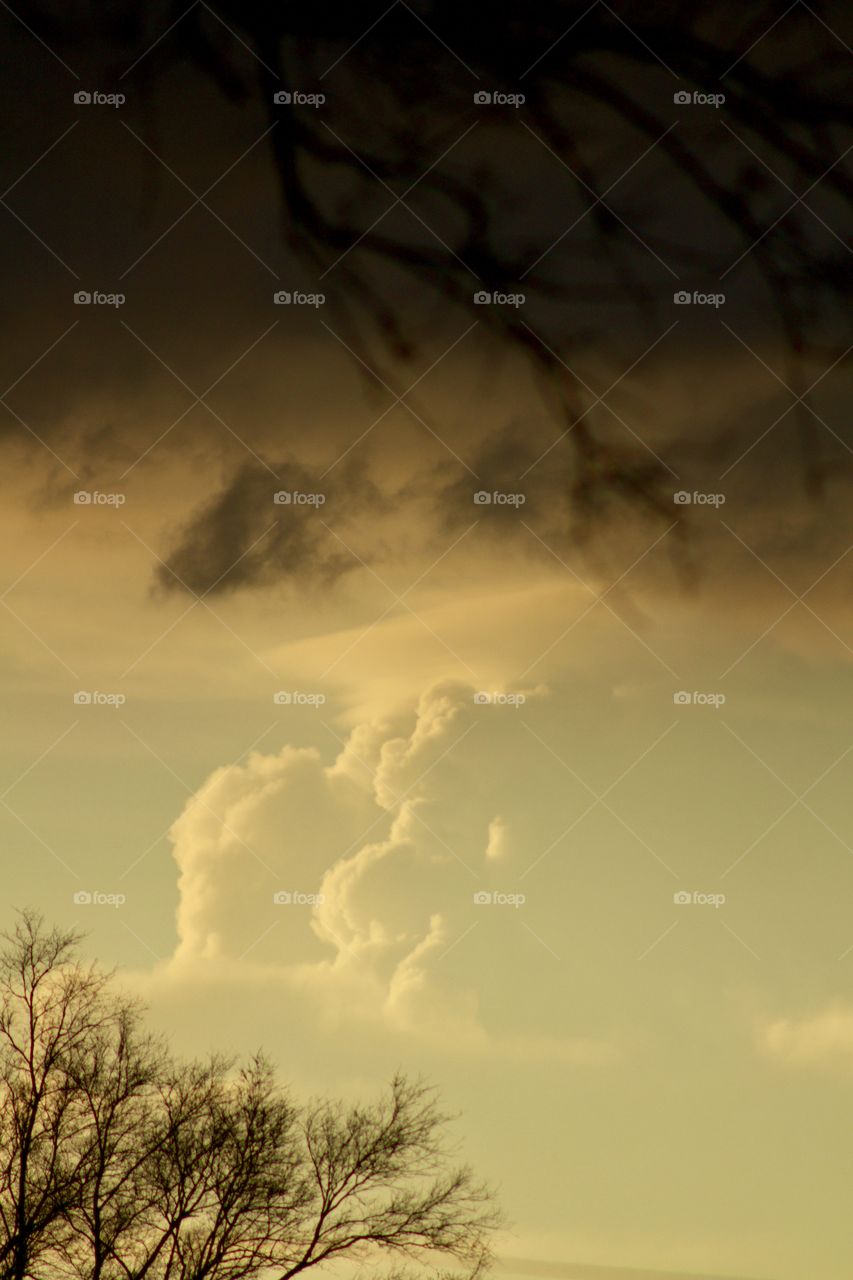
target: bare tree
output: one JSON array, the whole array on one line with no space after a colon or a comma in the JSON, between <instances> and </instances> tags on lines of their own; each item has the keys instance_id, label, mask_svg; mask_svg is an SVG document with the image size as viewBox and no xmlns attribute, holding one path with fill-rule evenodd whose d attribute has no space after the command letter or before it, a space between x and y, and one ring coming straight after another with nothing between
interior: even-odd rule
<instances>
[{"instance_id":1,"label":"bare tree","mask_svg":"<svg viewBox=\"0 0 853 1280\"><path fill-rule=\"evenodd\" d=\"M0 957L0 1233L0 1274L7 1280L23 1280L41 1266L44 1258L68 1242L67 1213L78 1200L92 1155L91 1133L83 1113L81 1094L77 1084L90 1047L125 1018L125 1008L107 995L105 976L74 958L78 934L45 929L36 913L24 912Z\"/></svg>"},{"instance_id":2,"label":"bare tree","mask_svg":"<svg viewBox=\"0 0 853 1280\"><path fill-rule=\"evenodd\" d=\"M472 1274L479 1273L488 1260L487 1231L497 1220L488 1210L489 1194L467 1168L448 1168L441 1133L447 1117L439 1113L432 1090L397 1075L392 1082L388 1097L375 1106L349 1108L323 1101L308 1108L301 1126L309 1175L310 1196L303 1210L298 1249L288 1240L276 1241L275 1257L286 1280L308 1268L343 1255L368 1255L376 1246L410 1260L438 1252L467 1264Z\"/></svg>"},{"instance_id":3,"label":"bare tree","mask_svg":"<svg viewBox=\"0 0 853 1280\"><path fill-rule=\"evenodd\" d=\"M142 1026L140 1008L114 993L107 976L77 959L79 935L47 929L34 913L24 913L0 958L0 1135L2 1143L0 1278L14 1280L51 1276L80 1280L283 1280L346 1256L375 1266L384 1257L395 1261L454 1264L472 1276L488 1265L490 1236L500 1220L489 1192L466 1167L455 1167L444 1141L445 1121L431 1089L395 1076L387 1096L372 1105L348 1107L325 1100L297 1105L280 1086L270 1063L258 1055L237 1073L226 1059L179 1063Z\"/></svg>"}]
</instances>

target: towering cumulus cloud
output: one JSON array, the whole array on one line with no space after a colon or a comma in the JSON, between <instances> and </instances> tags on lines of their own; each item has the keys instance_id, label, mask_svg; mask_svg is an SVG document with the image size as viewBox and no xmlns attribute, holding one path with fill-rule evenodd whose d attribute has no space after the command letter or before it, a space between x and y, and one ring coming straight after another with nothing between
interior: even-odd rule
<instances>
[{"instance_id":1,"label":"towering cumulus cloud","mask_svg":"<svg viewBox=\"0 0 853 1280\"><path fill-rule=\"evenodd\" d=\"M172 965L173 972L236 971L279 982L295 996L310 990L327 1013L382 1022L390 1029L454 1042L466 1051L501 1047L511 1054L536 1055L547 1047L543 1041L511 1032L494 1043L479 1010L480 947L469 937L482 923L518 928L517 909L527 901L518 878L524 868L513 851L538 839L529 817L523 818L525 785L509 785L519 766L512 758L514 702L482 704L470 687L443 682L423 694L408 733L380 724L357 727L331 765L324 763L318 750L285 748L276 755L253 754L246 763L219 768L197 792L171 830L179 873L179 943ZM580 1061L607 1052L602 1044L572 1038L548 1040L547 1050Z\"/></svg>"}]
</instances>

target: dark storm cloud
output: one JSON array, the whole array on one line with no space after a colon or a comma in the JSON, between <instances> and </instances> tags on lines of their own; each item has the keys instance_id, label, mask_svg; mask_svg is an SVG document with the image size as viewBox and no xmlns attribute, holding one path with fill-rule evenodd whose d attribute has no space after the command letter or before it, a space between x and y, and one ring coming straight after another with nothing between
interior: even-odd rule
<instances>
[{"instance_id":1,"label":"dark storm cloud","mask_svg":"<svg viewBox=\"0 0 853 1280\"><path fill-rule=\"evenodd\" d=\"M327 475L292 461L277 466L276 475L247 462L211 501L193 514L178 534L158 573L158 583L164 590L220 595L245 587L281 583L320 591L333 585L342 575L362 567L363 533L357 533L354 547L345 535L353 523L362 524L366 514L379 515L388 505L357 462L344 462Z\"/></svg>"},{"instance_id":2,"label":"dark storm cloud","mask_svg":"<svg viewBox=\"0 0 853 1280\"><path fill-rule=\"evenodd\" d=\"M434 474L439 497L435 508L440 524L451 530L459 529L476 517L485 530L502 537L523 536L521 521L532 521L549 536L564 536L567 528L570 490L572 478L567 449L559 445L559 433L552 424L510 422L499 425L471 452L471 468L475 475L443 463Z\"/></svg>"},{"instance_id":3,"label":"dark storm cloud","mask_svg":"<svg viewBox=\"0 0 853 1280\"><path fill-rule=\"evenodd\" d=\"M351 426L317 412L310 435L285 395L293 361L339 377L329 351L401 390L423 374L425 398L439 379L464 381L466 346L431 374L431 362L470 325L490 341L493 362L527 365L549 393L577 367L597 392L612 380L588 374L589 353L619 376L676 320L681 341L655 348L653 372L720 345L719 317L706 307L675 305L675 292L725 290L725 318L753 347L781 328L788 345L814 345L820 325L834 354L842 343L837 297L849 279L844 238L851 185L843 157L850 118L839 90L848 55L833 33L799 5L787 15L724 4L710 16L675 0L631 13L628 26L603 4L571 13L554 0L492 6L488 16L436 0L396 8L368 32L357 7L191 6L171 29L157 9L127 0L86 28L52 4L32 5L28 21L45 45L6 12L11 52L0 94L9 139L2 158L8 262L0 287L7 314L3 387L12 386L0 429L56 470L55 452L88 482L136 466L153 488L179 447L200 449L226 472L223 491L198 512L194 493L169 563L195 591L315 575L329 583L353 563L308 509L290 513L266 535L266 473L247 463L233 436L262 458L293 457L294 487L319 487L317 457L335 458ZM682 464L641 421L634 441L601 409L576 422L587 401L574 385L571 413L557 394L507 423L497 392L480 413L495 425L478 445L479 422L457 443L472 469L435 469L431 455L407 492L442 527L460 528L471 514L501 537L519 537L520 517L560 547L569 528L597 523L618 538L628 505L641 518L666 519L671 472ZM730 457L753 438L750 415L702 414L703 445L725 432ZM321 312L296 316L271 303L276 289L321 287L329 300ZM77 289L123 289L128 301L114 316L72 304ZM328 523L357 522L371 511L342 490L327 498ZM777 466L799 475L803 452L793 432L776 432ZM369 454L376 491L394 491L394 467L379 450ZM326 93L322 107L274 104L282 87ZM127 95L121 107L75 104L74 91L116 90ZM689 463L691 424L678 431L672 402L658 410ZM753 508L776 505L755 466L747 464ZM676 102L673 93L701 94L713 81L726 103ZM524 93L524 104L476 103L475 93ZM713 378L700 407L715 403L724 365L708 355ZM473 301L483 293L526 295L522 307ZM212 423L202 403L183 421L178 416L214 383ZM844 35L847 19L840 3L823 14ZM243 355L278 318L275 336ZM524 504L495 501L494 494L522 494Z\"/></svg>"}]
</instances>

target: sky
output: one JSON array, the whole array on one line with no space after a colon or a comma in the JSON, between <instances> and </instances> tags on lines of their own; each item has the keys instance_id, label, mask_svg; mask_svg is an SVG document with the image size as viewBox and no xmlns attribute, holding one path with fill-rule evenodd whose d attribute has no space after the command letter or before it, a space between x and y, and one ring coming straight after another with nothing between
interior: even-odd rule
<instances>
[{"instance_id":1,"label":"sky","mask_svg":"<svg viewBox=\"0 0 853 1280\"><path fill-rule=\"evenodd\" d=\"M403 5L332 33L295 32L287 85L327 102L270 106L274 73L233 13L196 5L171 31L169 12L146 7L114 30L6 12L2 426L0 471L3 927L24 904L88 933L85 947L149 1004L151 1022L186 1056L266 1049L298 1092L370 1096L401 1067L438 1084L466 1156L497 1188L510 1224L500 1239L498 1274L613 1280L691 1277L838 1280L849 1274L851 1153L845 1123L853 1084L851 465L848 340L835 289L848 273L849 205L816 182L800 245L815 267L799 362L758 261L806 183L755 188L757 231L748 249L629 119L580 112L580 137L543 132L551 45L532 19L476 42ZM723 5L710 36L743 70L727 107L672 98L704 84L687 58L697 28L674 6L650 10L657 51L615 76L723 180L741 172L739 94L802 54L844 84L850 16L803 6L744 25ZM312 227L282 195L272 140L306 120L305 188L351 221L352 237L313 257ZM542 257L550 275L505 278L502 303L476 303L489 238L466 239L451 185L474 176L509 261ZM542 49L542 76L504 69L502 84L529 101L485 117L475 99L513 31L521 53ZM602 251L591 209L606 201L629 226L627 250ZM592 467L607 499L578 483L588 442L578 417L606 447ZM399 246L478 263L402 271ZM598 6L617 64L630 11L611 21ZM578 37L579 79L610 64ZM408 195L431 160L447 185ZM380 84L374 60L400 54ZM375 253L374 228L399 249Z\"/></svg>"}]
</instances>

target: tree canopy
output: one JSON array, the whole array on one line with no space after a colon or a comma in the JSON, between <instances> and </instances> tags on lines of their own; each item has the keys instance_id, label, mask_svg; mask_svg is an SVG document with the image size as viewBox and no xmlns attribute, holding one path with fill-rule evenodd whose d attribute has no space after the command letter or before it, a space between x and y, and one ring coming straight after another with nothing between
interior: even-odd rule
<instances>
[{"instance_id":1,"label":"tree canopy","mask_svg":"<svg viewBox=\"0 0 853 1280\"><path fill-rule=\"evenodd\" d=\"M476 1275L489 1263L491 1234L500 1221L490 1192L467 1167L455 1164L445 1138L446 1121L431 1087L397 1074L380 1100L361 1106L325 1099L297 1103L280 1084L272 1064L258 1053L241 1069L222 1057L187 1062L174 1059L163 1040L145 1031L142 1008L119 993L110 976L79 956L80 934L47 927L39 914L22 912L0 955L0 1280L249 1280L256 1276L284 1279L343 1258L399 1275L412 1263Z\"/></svg>"}]
</instances>

